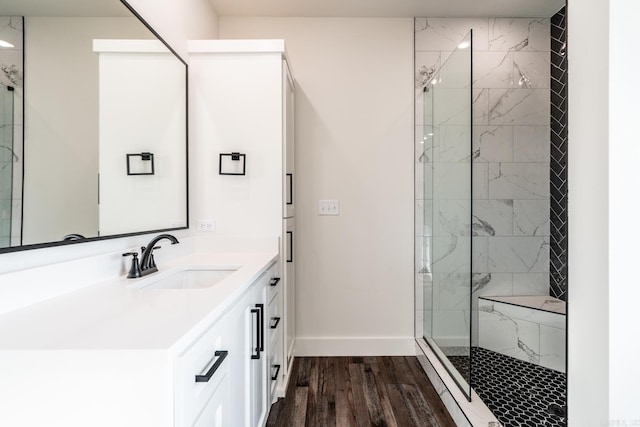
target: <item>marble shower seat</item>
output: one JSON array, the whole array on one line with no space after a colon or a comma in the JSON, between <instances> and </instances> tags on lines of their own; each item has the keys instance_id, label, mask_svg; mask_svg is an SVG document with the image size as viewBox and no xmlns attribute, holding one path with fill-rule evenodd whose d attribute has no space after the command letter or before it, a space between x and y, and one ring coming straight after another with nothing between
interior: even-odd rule
<instances>
[{"instance_id":1,"label":"marble shower seat","mask_svg":"<svg viewBox=\"0 0 640 427\"><path fill-rule=\"evenodd\" d=\"M565 302L549 296L483 296L478 299L479 321L479 339L478 343L480 347L561 372L565 372L566 362L566 306Z\"/></svg>"}]
</instances>

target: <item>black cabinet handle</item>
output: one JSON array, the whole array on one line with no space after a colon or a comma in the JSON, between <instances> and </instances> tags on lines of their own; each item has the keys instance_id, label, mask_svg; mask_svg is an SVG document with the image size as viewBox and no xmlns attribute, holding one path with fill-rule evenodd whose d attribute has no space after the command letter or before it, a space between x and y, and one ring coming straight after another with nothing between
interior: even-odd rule
<instances>
[{"instance_id":1,"label":"black cabinet handle","mask_svg":"<svg viewBox=\"0 0 640 427\"><path fill-rule=\"evenodd\" d=\"M279 283L281 279L277 277L276 278L272 278L270 284L270 286L275 286Z\"/></svg>"},{"instance_id":2,"label":"black cabinet handle","mask_svg":"<svg viewBox=\"0 0 640 427\"><path fill-rule=\"evenodd\" d=\"M258 304L254 305L260 310L260 314L259 319L260 319L259 334L259 351L263 352L264 350L264 304Z\"/></svg>"},{"instance_id":3,"label":"black cabinet handle","mask_svg":"<svg viewBox=\"0 0 640 427\"><path fill-rule=\"evenodd\" d=\"M289 173L286 174L286 175L289 182L289 192L287 196L287 200L286 204L289 205L293 205L293 174Z\"/></svg>"},{"instance_id":4,"label":"black cabinet handle","mask_svg":"<svg viewBox=\"0 0 640 427\"><path fill-rule=\"evenodd\" d=\"M260 359L260 348L259 344L260 340L260 310L256 308L257 309L251 309L251 315L256 314L256 325L255 323L257 338L258 342L255 347L252 347L252 351L253 351L257 352L255 354L251 354L251 359L255 360L256 359ZM252 340L253 340L253 336L252 335ZM253 345L253 341L252 342Z\"/></svg>"},{"instance_id":5,"label":"black cabinet handle","mask_svg":"<svg viewBox=\"0 0 640 427\"><path fill-rule=\"evenodd\" d=\"M294 232L290 231L285 232L287 233L289 241L288 250L289 248L289 255L286 261L286 262L291 263L293 262L293 250L294 252L293 243L293 233Z\"/></svg>"},{"instance_id":6,"label":"black cabinet handle","mask_svg":"<svg viewBox=\"0 0 640 427\"><path fill-rule=\"evenodd\" d=\"M271 379L272 381L276 381L278 377L279 372L281 367L282 366L278 364L274 364L273 366L272 364L272 369L275 368L276 370L275 374L273 375L272 375Z\"/></svg>"},{"instance_id":7,"label":"black cabinet handle","mask_svg":"<svg viewBox=\"0 0 640 427\"><path fill-rule=\"evenodd\" d=\"M281 319L280 317L273 317L271 320L272 322L270 326L270 329L276 329Z\"/></svg>"},{"instance_id":8,"label":"black cabinet handle","mask_svg":"<svg viewBox=\"0 0 640 427\"><path fill-rule=\"evenodd\" d=\"M215 351L214 355L219 358L216 361L207 372L206 374L202 375L195 375L195 382L208 382L217 370L228 355L228 351L224 350Z\"/></svg>"}]
</instances>

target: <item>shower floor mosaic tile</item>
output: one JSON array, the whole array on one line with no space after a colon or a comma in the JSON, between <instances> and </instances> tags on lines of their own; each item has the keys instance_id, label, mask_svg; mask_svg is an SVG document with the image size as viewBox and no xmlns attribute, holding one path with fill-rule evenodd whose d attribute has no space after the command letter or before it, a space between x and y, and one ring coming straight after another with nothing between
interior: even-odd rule
<instances>
[{"instance_id":1,"label":"shower floor mosaic tile","mask_svg":"<svg viewBox=\"0 0 640 427\"><path fill-rule=\"evenodd\" d=\"M498 419L504 427L565 427L566 376L562 373L481 348L476 347L472 349L472 377L473 387L475 391ZM460 356L448 356L453 365L468 366L468 357Z\"/></svg>"}]
</instances>

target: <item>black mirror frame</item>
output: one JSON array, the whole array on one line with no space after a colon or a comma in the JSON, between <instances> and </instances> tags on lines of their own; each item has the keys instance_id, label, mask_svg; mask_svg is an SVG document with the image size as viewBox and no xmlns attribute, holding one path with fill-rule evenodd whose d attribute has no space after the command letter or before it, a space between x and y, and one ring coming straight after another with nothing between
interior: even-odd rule
<instances>
[{"instance_id":1,"label":"black mirror frame","mask_svg":"<svg viewBox=\"0 0 640 427\"><path fill-rule=\"evenodd\" d=\"M188 94L189 90L188 81L188 64L151 26L126 0L119 0L152 34L166 46L169 50L185 67L185 115L186 119L185 128L185 138L186 162L185 166L186 180L186 193L185 201L186 225L182 227L146 230L137 232L126 233L78 239L56 241L25 245L0 248L0 254L52 247L72 245L88 242L92 242L148 234L155 234L164 232L189 229L189 149L189 133L188 129L189 117L189 99ZM23 180L24 178L24 168L23 170Z\"/></svg>"}]
</instances>

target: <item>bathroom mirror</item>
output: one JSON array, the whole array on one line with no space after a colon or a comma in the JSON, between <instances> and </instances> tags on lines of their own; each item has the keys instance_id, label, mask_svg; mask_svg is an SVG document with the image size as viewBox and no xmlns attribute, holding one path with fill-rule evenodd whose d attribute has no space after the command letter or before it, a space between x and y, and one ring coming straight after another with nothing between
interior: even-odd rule
<instances>
[{"instance_id":1,"label":"bathroom mirror","mask_svg":"<svg viewBox=\"0 0 640 427\"><path fill-rule=\"evenodd\" d=\"M139 16L126 2L118 0L64 0L53 2L46 0L3 0L0 10L0 253L42 247L188 227L187 160L187 65Z\"/></svg>"}]
</instances>

